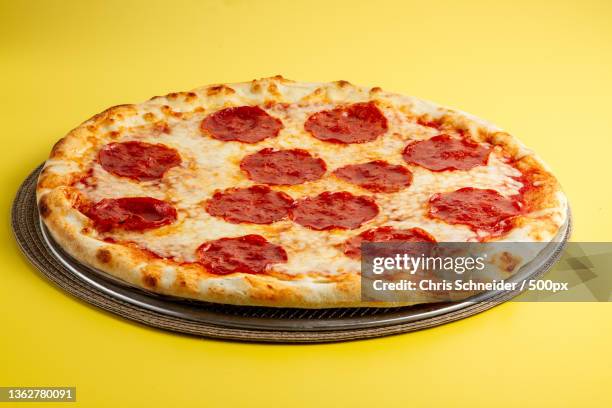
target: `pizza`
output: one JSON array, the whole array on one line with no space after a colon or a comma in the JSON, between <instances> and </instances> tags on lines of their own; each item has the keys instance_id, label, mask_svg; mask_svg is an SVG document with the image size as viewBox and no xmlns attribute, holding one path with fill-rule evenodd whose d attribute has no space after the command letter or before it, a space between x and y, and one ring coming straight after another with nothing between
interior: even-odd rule
<instances>
[{"instance_id":1,"label":"pizza","mask_svg":"<svg viewBox=\"0 0 612 408\"><path fill-rule=\"evenodd\" d=\"M278 76L244 83L218 84L152 98L144 103L114 106L86 121L55 144L36 184L39 214L54 240L76 260L120 279L127 284L161 294L218 303L280 307L322 308L360 305L360 247L363 242L410 241L443 242L551 242L568 218L567 202L559 184L542 160L512 135L474 116L412 97L341 81L326 83L295 82Z\"/></svg>"}]
</instances>

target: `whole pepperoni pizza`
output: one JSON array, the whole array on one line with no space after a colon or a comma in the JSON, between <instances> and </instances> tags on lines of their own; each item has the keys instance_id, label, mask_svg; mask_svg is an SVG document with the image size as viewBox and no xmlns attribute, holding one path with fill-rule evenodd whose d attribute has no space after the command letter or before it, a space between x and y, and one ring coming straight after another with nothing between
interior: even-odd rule
<instances>
[{"instance_id":1,"label":"whole pepperoni pizza","mask_svg":"<svg viewBox=\"0 0 612 408\"><path fill-rule=\"evenodd\" d=\"M472 242L495 241L547 242L553 239L567 218L567 203L557 181L540 159L510 134L473 116L418 99L339 81L330 83L298 83L278 76L244 83L210 85L188 92L171 93L142 103L112 107L81 124L54 146L38 181L37 194L40 216L57 243L79 261L146 290L186 298L229 304L319 308L360 305L360 245L364 242Z\"/></svg>"}]
</instances>

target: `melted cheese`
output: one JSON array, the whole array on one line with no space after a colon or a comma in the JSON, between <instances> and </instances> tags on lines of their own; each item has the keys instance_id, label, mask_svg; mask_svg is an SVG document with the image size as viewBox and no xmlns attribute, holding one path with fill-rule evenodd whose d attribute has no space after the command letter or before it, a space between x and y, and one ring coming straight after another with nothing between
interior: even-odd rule
<instances>
[{"instance_id":1,"label":"melted cheese","mask_svg":"<svg viewBox=\"0 0 612 408\"><path fill-rule=\"evenodd\" d=\"M335 103L320 101L305 103L313 92L313 86L292 85L279 90L282 96L279 100L302 101L301 103L275 104L265 110L283 121L284 127L278 136L253 144L219 141L201 133L199 126L206 115L226 106L262 103L262 96L255 97L247 84L233 86L235 92L229 95L206 96L198 94L198 101L190 103L155 99L138 107L138 114L110 124L103 130L117 132L112 141L137 140L152 143L162 143L176 149L182 157L182 164L169 170L161 181L139 182L109 174L98 164L93 165L94 186L83 184L76 185L91 200L132 196L148 196L168 201L174 205L179 214L176 224L142 232L114 231L108 235L116 239L131 241L160 255L180 261L196 261L196 249L204 242L224 237L258 234L283 247L288 253L288 263L273 265L272 270L292 275L314 273L328 275L360 271L360 263L345 256L342 251L342 242L364 230L386 225L402 228L420 227L426 230L439 241L470 241L478 238L467 226L451 225L426 217L426 203L433 194L455 190L462 187L491 188L506 196L517 194L522 185L513 178L521 175L518 171L504 162L498 147L494 149L487 165L464 171L433 172L417 166L406 165L401 155L406 144L413 140L423 140L438 134L437 130L416 124L390 103L380 104L389 124L389 131L371 143L346 145L327 143L314 138L304 130L303 125L307 117L314 112L335 107ZM202 204L217 191L232 187L245 187L255 184L238 168L241 158L267 147L278 149L302 148L325 160L328 171L322 179L294 186L280 186L272 188L285 192L296 199L329 191L348 191L354 194L373 196L380 207L380 214L357 230L314 231L286 220L269 225L233 224L209 215ZM407 166L414 174L413 185L397 193L374 194L335 177L331 173L334 169L347 165L367 162L372 160L384 160L390 163ZM349 92L338 88L328 98L353 102L369 100L368 89ZM169 133L157 131L142 118L148 113L168 123ZM415 100L411 105L402 108L435 113L435 109L426 103ZM176 112L192 112L188 118L180 118L164 113L166 102ZM203 112L194 111L196 107L204 108ZM111 140L101 141L101 145Z\"/></svg>"}]
</instances>

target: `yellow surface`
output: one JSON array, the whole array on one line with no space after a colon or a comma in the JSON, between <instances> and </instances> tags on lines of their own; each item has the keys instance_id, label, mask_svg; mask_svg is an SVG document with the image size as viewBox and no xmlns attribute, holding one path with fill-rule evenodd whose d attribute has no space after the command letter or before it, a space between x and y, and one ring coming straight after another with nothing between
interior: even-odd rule
<instances>
[{"instance_id":1,"label":"yellow surface","mask_svg":"<svg viewBox=\"0 0 612 408\"><path fill-rule=\"evenodd\" d=\"M137 326L76 301L49 284L21 257L9 233L8 207L21 180L46 157L53 142L83 120L106 107L213 82L241 81L280 73L291 79L322 81L342 79L426 98L471 112L509 129L550 163L570 198L575 222L574 240L612 241L610 162L612 155L612 3L608 1L526 2L332 1L163 1L102 1L1 1L0 11L1 162L2 246L0 250L0 386L76 385L79 405L87 407L381 406L556 406L612 406L612 304L507 304L463 321L417 333L352 343L306 346L241 344L191 338Z\"/></svg>"}]
</instances>

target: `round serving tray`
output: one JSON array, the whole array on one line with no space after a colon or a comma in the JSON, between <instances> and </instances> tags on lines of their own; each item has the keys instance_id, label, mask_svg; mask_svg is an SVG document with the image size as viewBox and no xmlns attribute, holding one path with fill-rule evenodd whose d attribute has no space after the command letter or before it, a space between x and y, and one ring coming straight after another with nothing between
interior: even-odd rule
<instances>
[{"instance_id":1,"label":"round serving tray","mask_svg":"<svg viewBox=\"0 0 612 408\"><path fill-rule=\"evenodd\" d=\"M235 340L273 342L321 342L340 341L376 337L422 329L458 320L483 311L512 298L521 292L487 292L460 302L419 305L396 308L365 308L301 309L222 305L182 299L156 294L129 285L103 272L81 264L63 251L53 240L39 218L35 196L36 184L42 165L27 177L18 191L12 207L12 227L18 244L29 261L45 276L64 290L84 301L125 318L150 326L194 335ZM518 282L539 277L551 267L559 257L571 231L569 219L554 241L545 247L532 262L526 265L508 281Z\"/></svg>"}]
</instances>

